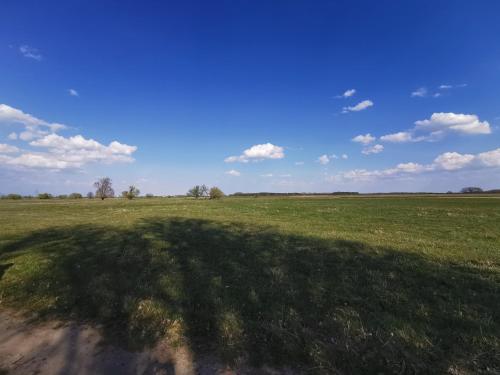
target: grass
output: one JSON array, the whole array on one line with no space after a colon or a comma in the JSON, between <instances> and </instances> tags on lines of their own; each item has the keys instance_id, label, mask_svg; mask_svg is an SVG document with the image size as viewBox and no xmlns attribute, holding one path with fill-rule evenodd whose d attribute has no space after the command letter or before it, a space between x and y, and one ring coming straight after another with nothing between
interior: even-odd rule
<instances>
[{"instance_id":1,"label":"grass","mask_svg":"<svg viewBox=\"0 0 500 375\"><path fill-rule=\"evenodd\" d=\"M0 305L37 313L41 317L62 317L100 322L106 335L136 348L151 345L164 336L189 345L196 354L213 353L229 364L247 363L287 366L311 373L495 373L500 371L500 199L493 197L396 197L308 198L229 198L219 201L180 199L30 201L0 201Z\"/></svg>"}]
</instances>

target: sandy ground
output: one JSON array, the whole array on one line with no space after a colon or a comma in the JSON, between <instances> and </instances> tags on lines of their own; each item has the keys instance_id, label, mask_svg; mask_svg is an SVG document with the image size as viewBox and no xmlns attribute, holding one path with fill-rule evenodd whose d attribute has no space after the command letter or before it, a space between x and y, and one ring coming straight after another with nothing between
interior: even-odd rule
<instances>
[{"instance_id":1,"label":"sandy ground","mask_svg":"<svg viewBox=\"0 0 500 375\"><path fill-rule=\"evenodd\" d=\"M140 352L131 352L105 343L97 327L86 325L56 321L33 323L26 318L12 311L0 310L0 375L98 375L102 374L135 375L237 375L275 375L279 374L296 375L296 372L288 369L254 368L246 367L233 370L217 362L211 357L194 360L193 355L187 347L173 347L162 341L153 349Z\"/></svg>"},{"instance_id":2,"label":"sandy ground","mask_svg":"<svg viewBox=\"0 0 500 375\"><path fill-rule=\"evenodd\" d=\"M163 343L158 344L154 349L141 352L131 352L109 345L104 344L101 335L96 327L54 321L34 324L10 311L0 311L0 374L19 375L37 374L41 375L86 374L135 374L174 374L178 375L209 374L231 374L235 372L210 363L204 359L203 363L194 363L191 352L185 348L174 349Z\"/></svg>"}]
</instances>

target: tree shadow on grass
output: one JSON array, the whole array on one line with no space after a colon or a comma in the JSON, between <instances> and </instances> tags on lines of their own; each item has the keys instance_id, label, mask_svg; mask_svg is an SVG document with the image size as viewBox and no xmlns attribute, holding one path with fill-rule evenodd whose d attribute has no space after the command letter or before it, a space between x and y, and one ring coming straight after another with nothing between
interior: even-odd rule
<instances>
[{"instance_id":1,"label":"tree shadow on grass","mask_svg":"<svg viewBox=\"0 0 500 375\"><path fill-rule=\"evenodd\" d=\"M5 273L0 288L8 302L45 314L103 322L105 337L125 342L137 348L153 344L166 334L172 341L187 342L197 356L214 352L227 363L237 364L245 363L295 367L315 373L345 372L350 373L440 373L450 371L466 371L483 372L500 370L500 278L497 272L470 266L434 261L415 254L388 248L373 247L361 242L312 238L281 233L267 227L187 219L152 219L139 222L133 230L119 230L114 227L84 226L52 229L33 233L0 249L0 262L11 261L16 265Z\"/></svg>"}]
</instances>

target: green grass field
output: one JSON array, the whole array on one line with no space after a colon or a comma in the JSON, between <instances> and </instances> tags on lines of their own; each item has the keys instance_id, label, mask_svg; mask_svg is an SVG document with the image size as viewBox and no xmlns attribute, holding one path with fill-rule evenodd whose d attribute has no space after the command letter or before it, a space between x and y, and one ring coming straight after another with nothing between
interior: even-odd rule
<instances>
[{"instance_id":1,"label":"green grass field","mask_svg":"<svg viewBox=\"0 0 500 375\"><path fill-rule=\"evenodd\" d=\"M190 346L195 354L214 353L223 361L236 366L240 363L294 368L308 373L413 373L497 373L500 369L500 199L496 197L398 197L304 198L228 198L218 201L179 199L98 200L0 201L0 306L37 313L40 318L60 317L101 323L106 336L135 348L151 345L164 335Z\"/></svg>"}]
</instances>

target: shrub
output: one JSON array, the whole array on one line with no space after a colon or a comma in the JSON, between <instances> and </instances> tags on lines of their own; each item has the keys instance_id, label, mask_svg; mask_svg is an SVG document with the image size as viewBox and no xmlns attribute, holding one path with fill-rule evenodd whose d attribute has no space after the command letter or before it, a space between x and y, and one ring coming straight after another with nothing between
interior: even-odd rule
<instances>
[{"instance_id":1,"label":"shrub","mask_svg":"<svg viewBox=\"0 0 500 375\"><path fill-rule=\"evenodd\" d=\"M89 199L93 199L94 197L94 193L92 192L88 192L86 195L87 198Z\"/></svg>"},{"instance_id":2,"label":"shrub","mask_svg":"<svg viewBox=\"0 0 500 375\"><path fill-rule=\"evenodd\" d=\"M68 197L68 195L62 194L60 195L58 195L57 198L60 199L67 199Z\"/></svg>"},{"instance_id":3,"label":"shrub","mask_svg":"<svg viewBox=\"0 0 500 375\"><path fill-rule=\"evenodd\" d=\"M212 187L209 192L209 198L212 199L219 199L223 197L224 197L225 194L222 191L222 190L217 187Z\"/></svg>"},{"instance_id":4,"label":"shrub","mask_svg":"<svg viewBox=\"0 0 500 375\"><path fill-rule=\"evenodd\" d=\"M144 196L147 198L154 198L154 195L149 193Z\"/></svg>"},{"instance_id":5,"label":"shrub","mask_svg":"<svg viewBox=\"0 0 500 375\"><path fill-rule=\"evenodd\" d=\"M70 199L80 199L82 198L82 194L78 193L71 193L69 196Z\"/></svg>"},{"instance_id":6,"label":"shrub","mask_svg":"<svg viewBox=\"0 0 500 375\"><path fill-rule=\"evenodd\" d=\"M468 194L480 193L484 191L479 187L466 187L462 189L461 188L461 193Z\"/></svg>"},{"instance_id":7,"label":"shrub","mask_svg":"<svg viewBox=\"0 0 500 375\"><path fill-rule=\"evenodd\" d=\"M134 186L129 186L129 187L128 191L123 191L122 193L122 197L130 200L139 196L140 192L141 191Z\"/></svg>"},{"instance_id":8,"label":"shrub","mask_svg":"<svg viewBox=\"0 0 500 375\"><path fill-rule=\"evenodd\" d=\"M54 197L51 194L47 193L41 193L39 194L38 195L38 199L51 199Z\"/></svg>"}]
</instances>

